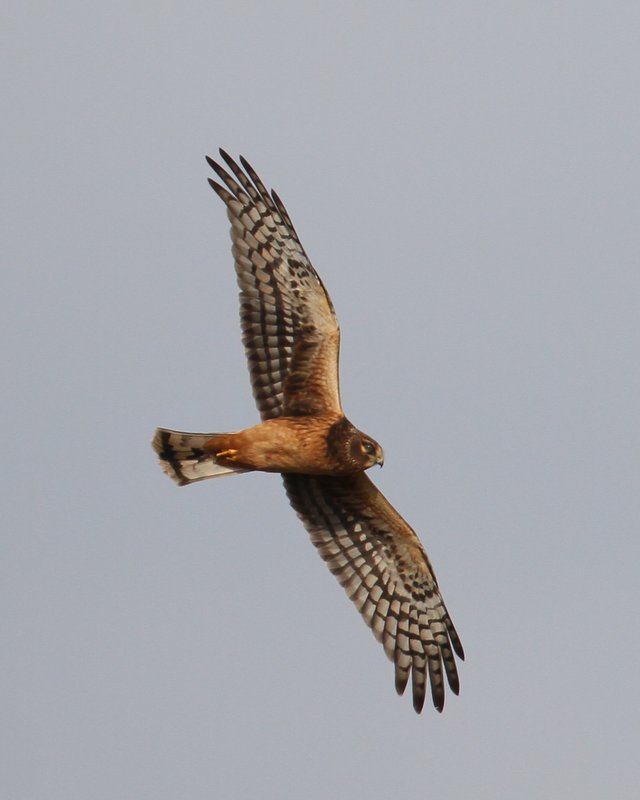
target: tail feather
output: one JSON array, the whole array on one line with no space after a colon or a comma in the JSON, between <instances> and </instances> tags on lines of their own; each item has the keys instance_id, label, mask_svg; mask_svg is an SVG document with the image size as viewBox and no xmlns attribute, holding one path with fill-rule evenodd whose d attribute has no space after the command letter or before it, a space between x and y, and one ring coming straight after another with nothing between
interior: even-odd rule
<instances>
[{"instance_id":1,"label":"tail feather","mask_svg":"<svg viewBox=\"0 0 640 800\"><path fill-rule=\"evenodd\" d=\"M165 473L180 485L185 485L210 478L246 472L246 469L223 466L217 463L210 453L204 451L203 446L208 439L221 434L211 433L190 433L158 428L152 441L152 445L159 457L161 465Z\"/></svg>"}]
</instances>

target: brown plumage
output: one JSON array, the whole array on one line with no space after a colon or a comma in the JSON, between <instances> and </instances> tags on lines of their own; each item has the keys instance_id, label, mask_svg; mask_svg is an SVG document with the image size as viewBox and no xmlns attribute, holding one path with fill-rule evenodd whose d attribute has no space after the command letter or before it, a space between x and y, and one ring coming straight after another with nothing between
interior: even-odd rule
<instances>
[{"instance_id":1,"label":"brown plumage","mask_svg":"<svg viewBox=\"0 0 640 800\"><path fill-rule=\"evenodd\" d=\"M454 654L464 659L462 646L441 597L433 570L417 535L365 475L366 468L383 463L383 450L376 441L356 429L345 417L340 402L338 367L340 331L331 300L302 246L284 206L274 191L269 193L251 166L241 157L241 167L221 149L228 170L211 159L206 159L222 183L208 181L227 207L231 226L232 248L240 291L241 327L255 400L263 422L236 433L187 433L158 428L152 443L167 474L182 485L221 475L257 470L282 473L289 500L311 535L311 539L395 665L396 689L402 694L411 675L414 709L421 712L429 684L433 703L440 712L444 704L444 677L456 695L460 686Z\"/></svg>"}]
</instances>

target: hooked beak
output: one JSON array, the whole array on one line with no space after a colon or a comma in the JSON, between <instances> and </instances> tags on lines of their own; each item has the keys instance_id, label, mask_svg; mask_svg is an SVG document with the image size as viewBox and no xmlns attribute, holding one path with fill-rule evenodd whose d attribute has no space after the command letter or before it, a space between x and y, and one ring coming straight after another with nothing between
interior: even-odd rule
<instances>
[{"instance_id":1,"label":"hooked beak","mask_svg":"<svg viewBox=\"0 0 640 800\"><path fill-rule=\"evenodd\" d=\"M384 464L384 454L382 450L381 450L377 458L377 462L376 462L380 468L382 468Z\"/></svg>"}]
</instances>

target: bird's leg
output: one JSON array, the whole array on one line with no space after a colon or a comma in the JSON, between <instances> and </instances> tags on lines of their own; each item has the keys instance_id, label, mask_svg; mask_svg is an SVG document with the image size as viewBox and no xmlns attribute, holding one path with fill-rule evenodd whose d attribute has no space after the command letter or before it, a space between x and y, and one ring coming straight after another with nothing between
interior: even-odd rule
<instances>
[{"instance_id":1,"label":"bird's leg","mask_svg":"<svg viewBox=\"0 0 640 800\"><path fill-rule=\"evenodd\" d=\"M214 455L217 458L222 458L233 461L237 457L238 449L228 449L215 452Z\"/></svg>"},{"instance_id":2,"label":"bird's leg","mask_svg":"<svg viewBox=\"0 0 640 800\"><path fill-rule=\"evenodd\" d=\"M239 452L238 443L234 441L235 434L222 434L213 437L205 442L203 447L204 451L209 453L216 459L223 459L227 461L236 461Z\"/></svg>"}]
</instances>

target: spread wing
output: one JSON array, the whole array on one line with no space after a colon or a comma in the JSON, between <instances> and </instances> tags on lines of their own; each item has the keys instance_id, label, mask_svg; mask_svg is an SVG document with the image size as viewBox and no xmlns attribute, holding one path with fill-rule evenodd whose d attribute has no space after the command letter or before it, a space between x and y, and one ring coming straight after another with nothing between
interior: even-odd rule
<instances>
[{"instance_id":1,"label":"spread wing","mask_svg":"<svg viewBox=\"0 0 640 800\"><path fill-rule=\"evenodd\" d=\"M211 186L226 204L231 225L232 248L240 291L241 326L254 396L262 419L288 415L309 415L332 411L341 413L338 376L339 327L330 298L307 256L284 206L274 191L270 194L248 162L240 157L242 168L223 151L219 151L229 171L211 159L206 159L224 185L209 180Z\"/></svg>"},{"instance_id":2,"label":"spread wing","mask_svg":"<svg viewBox=\"0 0 640 800\"><path fill-rule=\"evenodd\" d=\"M411 672L414 708L419 713L424 705L427 683L429 683L434 706L441 712L444 705L444 672L452 692L458 694L459 684L454 652L463 660L463 648L440 594L436 579L426 554L416 534L363 472L349 477L319 477L289 474L282 476L291 503L311 535L312 541L395 665L395 679L397 692L403 694Z\"/></svg>"}]
</instances>

